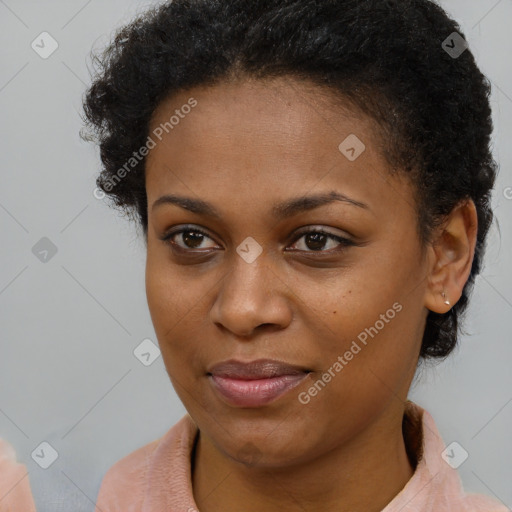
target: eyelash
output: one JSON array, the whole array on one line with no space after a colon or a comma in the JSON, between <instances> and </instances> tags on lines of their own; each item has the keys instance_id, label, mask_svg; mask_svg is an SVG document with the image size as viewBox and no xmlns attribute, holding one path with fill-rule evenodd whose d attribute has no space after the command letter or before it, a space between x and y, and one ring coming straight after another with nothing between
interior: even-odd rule
<instances>
[{"instance_id":1,"label":"eyelash","mask_svg":"<svg viewBox=\"0 0 512 512\"><path fill-rule=\"evenodd\" d=\"M314 254L325 254L330 255L341 252L347 247L357 245L347 238L341 237L320 229L309 229L309 230L298 232L292 242L294 244L303 237L309 234L320 234L324 235L328 238L334 240L340 244L341 248L337 249L313 251L315 250L304 251L298 250L296 252L304 252ZM185 227L170 232L164 235L161 240L168 244L173 251L183 253L206 252L200 249L184 249L171 240L174 237L183 233L188 232L198 233L213 240L208 233L196 227L185 226Z\"/></svg>"}]
</instances>

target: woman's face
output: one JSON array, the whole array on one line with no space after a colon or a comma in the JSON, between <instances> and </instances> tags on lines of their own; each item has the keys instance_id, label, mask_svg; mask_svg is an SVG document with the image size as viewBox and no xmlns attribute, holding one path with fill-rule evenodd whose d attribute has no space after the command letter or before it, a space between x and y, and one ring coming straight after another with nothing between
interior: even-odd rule
<instances>
[{"instance_id":1,"label":"woman's face","mask_svg":"<svg viewBox=\"0 0 512 512\"><path fill-rule=\"evenodd\" d=\"M238 461L277 467L314 458L356 438L357 434L387 412L401 410L415 371L425 322L428 258L423 258L416 230L416 214L412 188L406 180L390 175L369 121L335 105L327 92L286 78L195 88L164 101L153 116L149 132L156 144L147 157L146 178L148 217L146 284L148 304L165 365L177 393L202 433L220 452ZM232 374L211 374L213 366L228 360L247 362L262 359L276 360L297 367L296 372L277 370L278 377ZM161 197L173 195L188 199L180 206ZM186 230L163 241L164 236L181 228ZM260 372L273 367L264 364Z\"/></svg>"}]
</instances>

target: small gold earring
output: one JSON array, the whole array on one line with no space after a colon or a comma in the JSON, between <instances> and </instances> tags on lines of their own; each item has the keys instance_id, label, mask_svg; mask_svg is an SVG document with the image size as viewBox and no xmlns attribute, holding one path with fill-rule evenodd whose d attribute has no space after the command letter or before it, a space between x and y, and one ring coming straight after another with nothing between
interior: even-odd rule
<instances>
[{"instance_id":1,"label":"small gold earring","mask_svg":"<svg viewBox=\"0 0 512 512\"><path fill-rule=\"evenodd\" d=\"M446 298L446 294L444 290L442 293L443 300L444 299L445 299L444 302L446 305L450 305L450 301L447 299Z\"/></svg>"}]
</instances>

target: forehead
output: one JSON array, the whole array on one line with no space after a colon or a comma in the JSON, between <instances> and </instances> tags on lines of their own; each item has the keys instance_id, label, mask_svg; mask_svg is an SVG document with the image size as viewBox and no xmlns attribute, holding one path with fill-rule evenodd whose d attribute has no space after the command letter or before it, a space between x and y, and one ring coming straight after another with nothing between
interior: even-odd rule
<instances>
[{"instance_id":1,"label":"forehead","mask_svg":"<svg viewBox=\"0 0 512 512\"><path fill-rule=\"evenodd\" d=\"M146 183L149 205L162 193L177 191L211 198L214 192L217 200L240 197L254 199L260 194L270 200L288 195L304 194L314 188L337 188L344 193L365 198L369 202L382 202L384 196L391 194L389 167L381 152L382 143L374 122L334 97L332 92L313 84L284 78L271 80L257 80L223 83L207 87L197 87L174 95L163 101L155 111L150 124L150 135L157 131L156 144L147 157L146 166ZM193 108L184 107L195 103Z\"/></svg>"}]
</instances>

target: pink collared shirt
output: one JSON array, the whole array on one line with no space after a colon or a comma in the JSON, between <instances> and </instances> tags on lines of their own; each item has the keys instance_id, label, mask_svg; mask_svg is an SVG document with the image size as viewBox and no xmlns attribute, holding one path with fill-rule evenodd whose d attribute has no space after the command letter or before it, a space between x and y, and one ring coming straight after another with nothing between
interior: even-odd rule
<instances>
[{"instance_id":1,"label":"pink collared shirt","mask_svg":"<svg viewBox=\"0 0 512 512\"><path fill-rule=\"evenodd\" d=\"M17 462L15 452L11 445L0 438L0 512L36 512L36 510L30 487L28 473L25 465Z\"/></svg>"},{"instance_id":2,"label":"pink collared shirt","mask_svg":"<svg viewBox=\"0 0 512 512\"><path fill-rule=\"evenodd\" d=\"M191 455L198 429L190 416L187 414L161 438L135 451L114 464L105 475L98 495L97 506L100 512L198 512L193 496L191 477ZM404 435L407 448L418 461L414 474L401 491L381 512L512 512L505 505L484 495L465 493L458 473L440 455L446 448L431 415L426 410L407 400L404 418Z\"/></svg>"}]
</instances>

